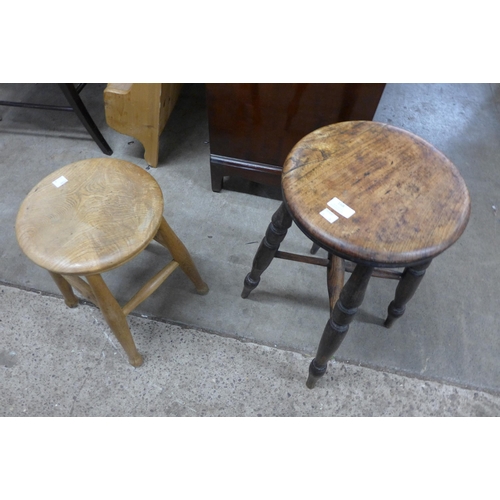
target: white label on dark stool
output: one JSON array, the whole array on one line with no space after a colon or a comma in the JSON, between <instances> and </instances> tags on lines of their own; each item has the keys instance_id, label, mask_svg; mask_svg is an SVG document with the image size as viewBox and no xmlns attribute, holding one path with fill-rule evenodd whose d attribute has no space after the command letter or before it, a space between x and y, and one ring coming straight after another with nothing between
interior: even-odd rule
<instances>
[{"instance_id":1,"label":"white label on dark stool","mask_svg":"<svg viewBox=\"0 0 500 500\"><path fill-rule=\"evenodd\" d=\"M341 215L346 218L350 218L355 212L355 211L341 201L339 199L335 197L327 203L329 207L333 209Z\"/></svg>"},{"instance_id":2,"label":"white label on dark stool","mask_svg":"<svg viewBox=\"0 0 500 500\"><path fill-rule=\"evenodd\" d=\"M324 210L320 212L321 217L322 216L331 223L335 222L338 218L338 216L336 215L327 208L324 209Z\"/></svg>"},{"instance_id":3,"label":"white label on dark stool","mask_svg":"<svg viewBox=\"0 0 500 500\"><path fill-rule=\"evenodd\" d=\"M62 176L52 182L54 186L55 185L58 189L60 187L68 181L64 176Z\"/></svg>"}]
</instances>

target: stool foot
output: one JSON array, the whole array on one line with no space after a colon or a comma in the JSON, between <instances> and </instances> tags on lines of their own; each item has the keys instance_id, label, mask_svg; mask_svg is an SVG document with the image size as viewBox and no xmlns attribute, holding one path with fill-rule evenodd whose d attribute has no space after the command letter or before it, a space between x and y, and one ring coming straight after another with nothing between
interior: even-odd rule
<instances>
[{"instance_id":1,"label":"stool foot","mask_svg":"<svg viewBox=\"0 0 500 500\"><path fill-rule=\"evenodd\" d=\"M73 290L71 286L62 275L49 271L49 273L52 278L61 292L64 298L65 303L68 307L73 308L78 307L78 298L74 294Z\"/></svg>"},{"instance_id":2,"label":"stool foot","mask_svg":"<svg viewBox=\"0 0 500 500\"><path fill-rule=\"evenodd\" d=\"M388 308L388 316L384 323L385 328L390 328L396 320L404 314L406 305L413 296L425 274L426 270L432 261L430 261L418 266L407 267L404 271L395 293L395 299L390 304Z\"/></svg>"},{"instance_id":3,"label":"stool foot","mask_svg":"<svg viewBox=\"0 0 500 500\"><path fill-rule=\"evenodd\" d=\"M363 300L373 269L372 267L365 266L358 264L343 288L331 312L331 316L326 325L318 347L317 353L310 366L309 371L309 377L306 383L307 387L313 388L317 380L326 373L327 364L342 342L357 311ZM341 261L337 262L340 266Z\"/></svg>"},{"instance_id":4,"label":"stool foot","mask_svg":"<svg viewBox=\"0 0 500 500\"><path fill-rule=\"evenodd\" d=\"M315 386L317 381L325 374L327 369L327 365L322 366L320 367L316 365L315 359L313 359L309 367L309 375L305 385L310 389L313 389Z\"/></svg>"},{"instance_id":5,"label":"stool foot","mask_svg":"<svg viewBox=\"0 0 500 500\"><path fill-rule=\"evenodd\" d=\"M199 289L197 287L197 293L200 295L204 295L208 294L209 290L208 284L204 283L203 284Z\"/></svg>"},{"instance_id":6,"label":"stool foot","mask_svg":"<svg viewBox=\"0 0 500 500\"><path fill-rule=\"evenodd\" d=\"M133 366L137 367L143 364L143 358L137 350L124 313L122 309L110 291L100 275L91 275L86 277L96 299L98 305L107 323L128 356L129 363Z\"/></svg>"},{"instance_id":7,"label":"stool foot","mask_svg":"<svg viewBox=\"0 0 500 500\"><path fill-rule=\"evenodd\" d=\"M310 253L314 255L315 254L317 253L320 247L317 244L313 243L311 249L310 248Z\"/></svg>"},{"instance_id":8,"label":"stool foot","mask_svg":"<svg viewBox=\"0 0 500 500\"><path fill-rule=\"evenodd\" d=\"M268 227L265 235L261 242L253 261L251 270L244 280L244 288L241 295L242 298L247 298L252 290L259 284L261 274L265 271L272 261L281 243L284 239L292 223L292 219L284 203L282 203L278 209L273 215L272 220Z\"/></svg>"},{"instance_id":9,"label":"stool foot","mask_svg":"<svg viewBox=\"0 0 500 500\"><path fill-rule=\"evenodd\" d=\"M250 276L250 273L248 273L244 281L244 287L242 292L241 295L242 298L247 298L252 290L256 288L260 282L260 278L254 281Z\"/></svg>"},{"instance_id":10,"label":"stool foot","mask_svg":"<svg viewBox=\"0 0 500 500\"><path fill-rule=\"evenodd\" d=\"M132 366L136 367L140 367L143 363L143 357L138 352L137 355L133 357L129 357L129 362Z\"/></svg>"}]
</instances>

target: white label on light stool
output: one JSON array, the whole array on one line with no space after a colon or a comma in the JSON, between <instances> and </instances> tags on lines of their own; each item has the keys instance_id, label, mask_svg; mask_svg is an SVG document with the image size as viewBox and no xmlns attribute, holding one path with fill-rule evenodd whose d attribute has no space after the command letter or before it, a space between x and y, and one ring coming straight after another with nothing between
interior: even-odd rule
<instances>
[{"instance_id":1,"label":"white label on light stool","mask_svg":"<svg viewBox=\"0 0 500 500\"><path fill-rule=\"evenodd\" d=\"M58 188L60 187L68 181L64 176L59 177L59 178L52 182L54 186L55 186Z\"/></svg>"},{"instance_id":2,"label":"white label on light stool","mask_svg":"<svg viewBox=\"0 0 500 500\"><path fill-rule=\"evenodd\" d=\"M342 201L335 197L326 204L333 209L341 215L346 218L350 218L355 212L355 211L345 204Z\"/></svg>"},{"instance_id":3,"label":"white label on light stool","mask_svg":"<svg viewBox=\"0 0 500 500\"><path fill-rule=\"evenodd\" d=\"M338 218L338 216L336 215L327 208L324 209L324 210L320 212L320 215L324 217L325 219L331 223L335 222Z\"/></svg>"}]
</instances>

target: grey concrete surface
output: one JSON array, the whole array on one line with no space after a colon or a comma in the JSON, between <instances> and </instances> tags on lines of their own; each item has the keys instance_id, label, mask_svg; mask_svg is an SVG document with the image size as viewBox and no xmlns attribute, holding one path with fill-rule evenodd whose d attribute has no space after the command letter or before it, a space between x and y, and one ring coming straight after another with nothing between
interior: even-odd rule
<instances>
[{"instance_id":1,"label":"grey concrete surface","mask_svg":"<svg viewBox=\"0 0 500 500\"><path fill-rule=\"evenodd\" d=\"M500 86L489 84L388 84L374 119L408 129L434 144L456 164L469 188L472 200L471 222L459 242L435 260L404 315L390 331L381 326L386 310L394 292L395 282L372 279L365 301L335 359L349 370L359 365L380 371L449 384L500 395L500 360L498 291L500 274L498 263L500 158ZM246 301L240 298L242 282L278 201L279 192L230 179L221 193L213 193L210 186L208 130L203 85L186 85L162 137L159 168L149 170L164 190L166 218L188 248L212 291L206 296L198 296L186 278L178 271L136 311L140 314L170 324L178 324L208 332L223 343L229 336L270 353L279 348L284 356L313 356L329 313L324 269L292 262L274 261L263 277L260 285ZM0 107L0 168L3 174L0 189L0 260L0 282L7 285L59 295L46 273L32 264L19 250L14 233L15 216L22 200L35 183L54 170L79 159L104 156L73 114ZM120 302L128 299L147 276L159 269L167 256L162 248L152 244L139 258L105 276ZM90 84L81 95L115 153L113 157L126 159L146 168L141 144L112 130L105 124L102 94L104 84ZM0 99L10 99L63 102L57 87L46 84L20 86L0 84ZM293 252L307 252L311 243L293 227L281 249ZM154 356L146 354L146 364L135 372L158 369ZM302 387L308 363L304 361L298 383ZM330 382L324 391L336 391L338 380ZM52 352L63 363L66 352ZM8 337L0 338L0 350L4 350ZM134 335L140 346L140 332ZM8 313L1 304L2 317ZM197 352L191 352L195 364Z\"/></svg>"},{"instance_id":2,"label":"grey concrete surface","mask_svg":"<svg viewBox=\"0 0 500 500\"><path fill-rule=\"evenodd\" d=\"M500 396L336 362L330 364L329 371L313 391L305 387L304 376L310 358L301 354L242 341L195 329L133 316L129 319L139 349L148 361L137 370L130 365L96 307L82 305L72 310L65 307L62 299L0 285L0 296L3 312L0 324L0 372L2 379L0 398L0 417L131 416L226 416L269 417L358 416L498 416L500 412Z\"/></svg>"}]
</instances>

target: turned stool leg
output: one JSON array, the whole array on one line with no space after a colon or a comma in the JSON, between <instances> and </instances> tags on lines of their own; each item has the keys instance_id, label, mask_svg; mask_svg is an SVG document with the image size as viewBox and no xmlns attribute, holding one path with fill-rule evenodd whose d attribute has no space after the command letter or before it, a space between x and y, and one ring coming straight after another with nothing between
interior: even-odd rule
<instances>
[{"instance_id":1,"label":"turned stool leg","mask_svg":"<svg viewBox=\"0 0 500 500\"><path fill-rule=\"evenodd\" d=\"M133 339L124 312L110 291L100 275L89 275L87 279L95 297L98 305L106 321L128 356L130 364L136 367L141 366L143 362L143 358L138 352Z\"/></svg>"},{"instance_id":2,"label":"turned stool leg","mask_svg":"<svg viewBox=\"0 0 500 500\"><path fill-rule=\"evenodd\" d=\"M74 294L73 290L71 286L64 278L64 277L59 274L49 271L50 276L51 276L64 297L65 302L68 307L73 308L78 305L78 298Z\"/></svg>"},{"instance_id":3,"label":"turned stool leg","mask_svg":"<svg viewBox=\"0 0 500 500\"><path fill-rule=\"evenodd\" d=\"M406 305L413 296L425 274L426 270L432 261L429 261L419 266L406 267L404 271L395 293L395 299L390 304L388 308L388 315L384 324L388 329L393 325L394 321L403 315L405 311Z\"/></svg>"},{"instance_id":4,"label":"turned stool leg","mask_svg":"<svg viewBox=\"0 0 500 500\"><path fill-rule=\"evenodd\" d=\"M311 363L309 369L309 376L306 384L308 388L312 389L315 385L318 379L326 373L327 363L341 344L357 311L363 300L369 280L373 271L373 267L363 266L358 264L354 270L351 276L341 291L339 300L336 303L331 313L331 316L325 327L317 352L316 356Z\"/></svg>"},{"instance_id":5,"label":"turned stool leg","mask_svg":"<svg viewBox=\"0 0 500 500\"><path fill-rule=\"evenodd\" d=\"M173 258L179 265L179 266L192 282L195 286L198 293L204 295L208 293L209 289L208 285L203 281L187 249L163 217L161 224L155 239L157 241L169 250Z\"/></svg>"},{"instance_id":6,"label":"turned stool leg","mask_svg":"<svg viewBox=\"0 0 500 500\"><path fill-rule=\"evenodd\" d=\"M313 243L311 248L310 251L311 254L316 254L318 251L320 247L315 243Z\"/></svg>"},{"instance_id":7,"label":"turned stool leg","mask_svg":"<svg viewBox=\"0 0 500 500\"><path fill-rule=\"evenodd\" d=\"M284 203L282 203L276 212L273 214L271 222L253 260L252 269L247 275L244 281L244 288L241 295L242 298L247 298L252 290L259 284L261 275L267 268L270 264L279 248L280 244L285 237L292 223L292 219Z\"/></svg>"},{"instance_id":8,"label":"turned stool leg","mask_svg":"<svg viewBox=\"0 0 500 500\"><path fill-rule=\"evenodd\" d=\"M344 285L345 269L344 260L337 256L330 254L329 259L330 262L327 269L327 285L330 303L330 311L333 311L335 305L339 298Z\"/></svg>"}]
</instances>

